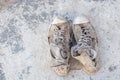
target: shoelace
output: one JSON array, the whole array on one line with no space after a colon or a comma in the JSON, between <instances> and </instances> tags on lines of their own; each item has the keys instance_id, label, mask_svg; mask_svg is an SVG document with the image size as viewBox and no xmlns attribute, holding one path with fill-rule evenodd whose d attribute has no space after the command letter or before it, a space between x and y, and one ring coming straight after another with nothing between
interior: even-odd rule
<instances>
[{"instance_id":1,"label":"shoelace","mask_svg":"<svg viewBox=\"0 0 120 80\"><path fill-rule=\"evenodd\" d=\"M64 42L65 35L64 37L65 32L64 28L63 30L59 29L58 28L55 32L54 39L55 44L59 45L60 44L64 45L65 41Z\"/></svg>"},{"instance_id":2,"label":"shoelace","mask_svg":"<svg viewBox=\"0 0 120 80\"><path fill-rule=\"evenodd\" d=\"M81 27L82 31L82 33L81 38L80 38L78 43L81 47L85 48L89 48L92 47L91 44L92 38L91 38L89 29L86 27Z\"/></svg>"},{"instance_id":3,"label":"shoelace","mask_svg":"<svg viewBox=\"0 0 120 80\"><path fill-rule=\"evenodd\" d=\"M55 31L54 39L53 40L56 45L58 45L58 46L60 49L60 53L62 58L67 59L68 57L66 49L66 48L65 44L66 46L65 41L65 28L60 28L62 29L57 28Z\"/></svg>"}]
</instances>

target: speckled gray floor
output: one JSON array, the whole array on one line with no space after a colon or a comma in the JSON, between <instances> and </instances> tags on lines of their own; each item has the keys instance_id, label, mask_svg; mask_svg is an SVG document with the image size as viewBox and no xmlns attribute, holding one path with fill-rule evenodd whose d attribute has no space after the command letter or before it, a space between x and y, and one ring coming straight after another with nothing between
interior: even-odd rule
<instances>
[{"instance_id":1,"label":"speckled gray floor","mask_svg":"<svg viewBox=\"0 0 120 80\"><path fill-rule=\"evenodd\" d=\"M120 80L120 0L11 0L12 2L8 5L0 9L0 80ZM99 41L99 50L101 66L100 70L95 74L93 75L88 75L82 71L81 70L71 71L68 76L64 77L60 77L55 74L50 68L50 60L51 58L49 52L49 46L47 40L47 34L48 28L53 16L60 15L64 16L68 21L68 22L72 23L72 22L75 17L81 15L79 14L83 14L86 16L90 19L91 23L95 28ZM1 0L0 3L3 1L4 0Z\"/></svg>"}]
</instances>

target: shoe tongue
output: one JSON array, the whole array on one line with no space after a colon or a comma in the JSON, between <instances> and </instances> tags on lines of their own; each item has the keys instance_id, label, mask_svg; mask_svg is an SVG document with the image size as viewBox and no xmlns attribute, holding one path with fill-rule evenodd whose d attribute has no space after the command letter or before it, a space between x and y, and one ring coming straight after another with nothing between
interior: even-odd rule
<instances>
[{"instance_id":1,"label":"shoe tongue","mask_svg":"<svg viewBox=\"0 0 120 80\"><path fill-rule=\"evenodd\" d=\"M82 53L88 53L88 49L82 49Z\"/></svg>"}]
</instances>

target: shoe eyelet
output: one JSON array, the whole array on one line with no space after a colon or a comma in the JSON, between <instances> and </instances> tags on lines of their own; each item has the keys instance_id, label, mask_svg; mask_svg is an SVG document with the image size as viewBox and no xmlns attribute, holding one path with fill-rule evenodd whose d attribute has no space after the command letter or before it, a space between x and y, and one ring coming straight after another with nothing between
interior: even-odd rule
<instances>
[{"instance_id":1,"label":"shoe eyelet","mask_svg":"<svg viewBox=\"0 0 120 80\"><path fill-rule=\"evenodd\" d=\"M63 59L67 59L68 57L67 52L62 50L60 52Z\"/></svg>"}]
</instances>

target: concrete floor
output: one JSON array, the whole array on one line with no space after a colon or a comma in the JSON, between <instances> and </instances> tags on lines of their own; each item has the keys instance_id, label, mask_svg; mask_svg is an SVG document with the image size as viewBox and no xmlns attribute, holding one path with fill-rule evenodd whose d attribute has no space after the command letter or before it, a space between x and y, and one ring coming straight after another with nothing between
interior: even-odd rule
<instances>
[{"instance_id":1,"label":"concrete floor","mask_svg":"<svg viewBox=\"0 0 120 80\"><path fill-rule=\"evenodd\" d=\"M2 7L0 10L0 80L120 80L120 0L11 0L12 2L6 6ZM80 70L74 70L70 72L68 76L64 77L60 77L58 76L51 70L50 65L50 59L51 59L49 50L49 46L47 40L47 33L49 25L51 22L53 17L57 15L61 15L64 16L71 24L75 17L80 15L81 14L87 16L90 20L95 29L96 30L99 41L99 45L100 63L101 66L99 71L96 74L92 75L88 75L82 71ZM0 2L1 4L3 0Z\"/></svg>"}]
</instances>

